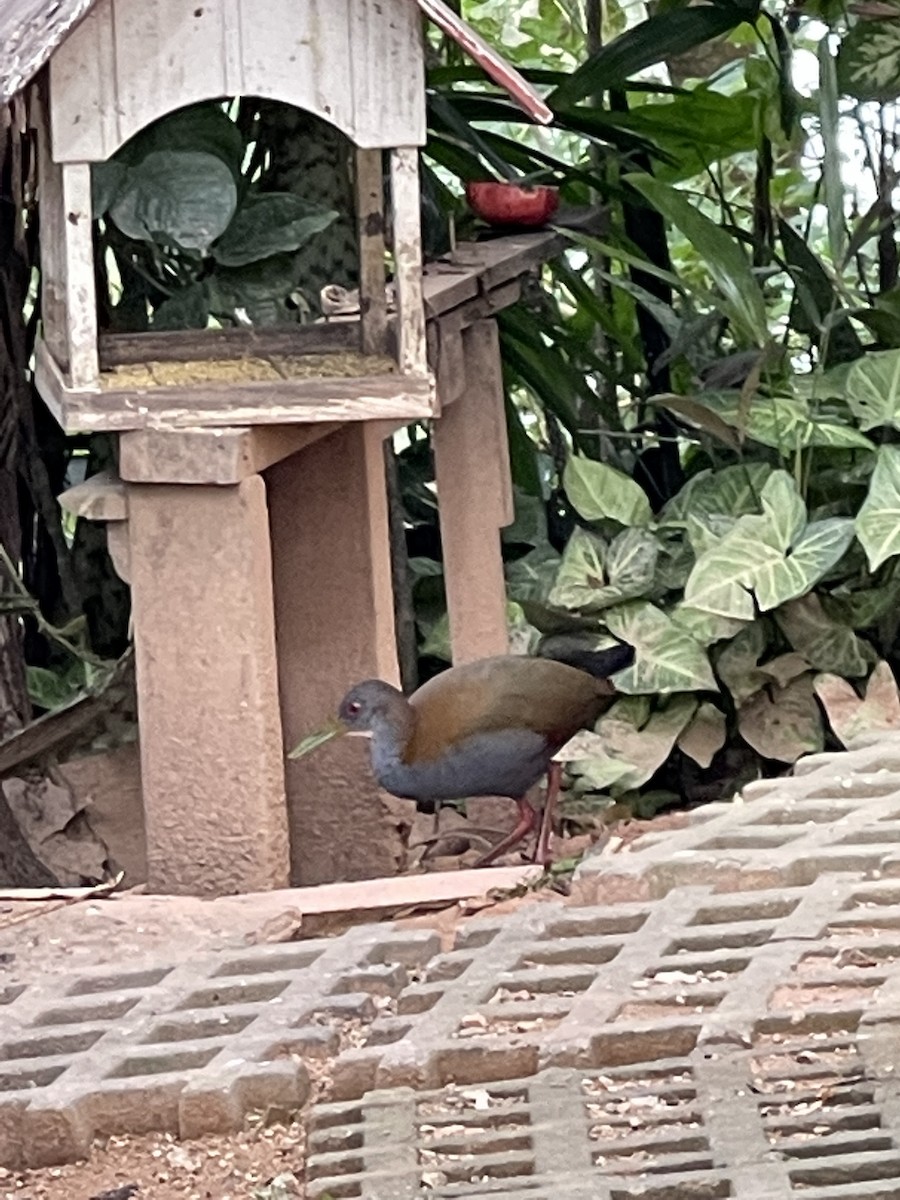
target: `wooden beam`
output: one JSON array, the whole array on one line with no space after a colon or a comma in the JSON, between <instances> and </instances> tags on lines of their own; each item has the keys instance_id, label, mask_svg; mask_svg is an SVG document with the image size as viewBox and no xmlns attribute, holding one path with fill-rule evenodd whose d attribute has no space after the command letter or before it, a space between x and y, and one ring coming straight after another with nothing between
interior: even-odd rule
<instances>
[{"instance_id":1,"label":"wooden beam","mask_svg":"<svg viewBox=\"0 0 900 1200\"><path fill-rule=\"evenodd\" d=\"M131 482L230 485L260 472L338 429L338 424L319 423L306 425L206 428L201 427L172 430L143 429L124 432L119 438L119 464L122 477Z\"/></svg>"},{"instance_id":2,"label":"wooden beam","mask_svg":"<svg viewBox=\"0 0 900 1200\"><path fill-rule=\"evenodd\" d=\"M511 490L497 324L490 319L474 326L463 335L466 386L462 395L444 411L433 432L437 490L453 661L455 665L508 651L506 597L499 529L511 521Z\"/></svg>"}]
</instances>

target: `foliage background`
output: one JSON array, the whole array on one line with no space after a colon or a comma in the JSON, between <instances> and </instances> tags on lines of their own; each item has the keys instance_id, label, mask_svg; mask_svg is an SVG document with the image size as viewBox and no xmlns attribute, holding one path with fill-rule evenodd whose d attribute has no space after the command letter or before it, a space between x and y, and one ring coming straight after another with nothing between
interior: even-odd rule
<instances>
[{"instance_id":1,"label":"foliage background","mask_svg":"<svg viewBox=\"0 0 900 1200\"><path fill-rule=\"evenodd\" d=\"M892 0L846 9L818 0L794 8L737 0L598 3L593 0L472 0L463 13L546 91L557 118L549 130L536 129L449 44L430 32L429 138L423 165L423 228L430 253L445 251L451 213L460 236L477 233L460 197L465 180L514 173L558 183L571 247L500 320L517 516L503 535L512 628L521 649L558 635L594 646L618 635L637 645L637 663L616 680L624 697L572 750L568 818L591 823L608 810L649 812L664 804L730 796L747 778L784 769L805 752L844 743L861 730L900 723L894 672L900 591L900 295L896 233L896 98L900 85L900 7ZM245 99L187 110L135 138L95 180L103 325L131 329L299 321L314 316L321 283L353 284L355 275L345 146L331 129L283 107ZM106 438L64 438L31 388L28 367L38 292L33 146L14 106L3 131L0 539L10 559L0 632L0 676L8 730L102 683L128 643L128 595L110 568L100 527L63 524L53 498L68 484L115 461ZM390 476L402 505L417 643L404 658L420 679L444 665L448 651L429 429L415 426L398 442Z\"/></svg>"}]
</instances>

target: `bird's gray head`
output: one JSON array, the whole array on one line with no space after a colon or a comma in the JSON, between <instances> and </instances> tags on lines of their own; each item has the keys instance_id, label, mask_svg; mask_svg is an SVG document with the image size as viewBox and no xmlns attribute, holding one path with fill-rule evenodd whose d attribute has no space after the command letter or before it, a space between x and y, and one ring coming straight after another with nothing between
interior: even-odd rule
<instances>
[{"instance_id":1,"label":"bird's gray head","mask_svg":"<svg viewBox=\"0 0 900 1200\"><path fill-rule=\"evenodd\" d=\"M341 703L338 712L339 719L349 732L367 732L383 722L391 720L391 715L397 713L399 701L404 701L401 691L381 680L373 679L358 683L346 694Z\"/></svg>"}]
</instances>

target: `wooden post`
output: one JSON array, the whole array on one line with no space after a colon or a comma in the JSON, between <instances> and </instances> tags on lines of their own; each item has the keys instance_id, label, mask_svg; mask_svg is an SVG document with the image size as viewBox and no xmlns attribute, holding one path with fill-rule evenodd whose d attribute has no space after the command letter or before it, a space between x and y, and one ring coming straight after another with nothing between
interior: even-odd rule
<instances>
[{"instance_id":1,"label":"wooden post","mask_svg":"<svg viewBox=\"0 0 900 1200\"><path fill-rule=\"evenodd\" d=\"M286 750L334 714L345 691L355 683L374 676L398 684L385 475L382 441L394 427L379 421L350 424L271 468L266 474L269 492L282 717ZM297 885L393 874L397 870L398 845L390 841L377 786L370 772L367 739L344 738L299 761L288 762L286 779L292 844L292 880Z\"/></svg>"},{"instance_id":2,"label":"wooden post","mask_svg":"<svg viewBox=\"0 0 900 1200\"><path fill-rule=\"evenodd\" d=\"M499 529L513 520L509 461L497 325L492 319L476 323L462 334L466 385L459 398L443 408L443 415L434 424L434 453L453 663L457 664L508 651L506 598Z\"/></svg>"},{"instance_id":3,"label":"wooden post","mask_svg":"<svg viewBox=\"0 0 900 1200\"><path fill-rule=\"evenodd\" d=\"M95 384L98 376L96 291L94 273L90 166L86 163L55 163L51 156L50 134L45 115L36 100L34 110L39 132L42 295L43 337L53 356L73 387Z\"/></svg>"},{"instance_id":4,"label":"wooden post","mask_svg":"<svg viewBox=\"0 0 900 1200\"><path fill-rule=\"evenodd\" d=\"M136 484L127 485L131 577L135 631L143 794L146 823L149 888L154 891L219 895L283 887L288 882L289 860L281 732L278 706L271 571L265 489L261 477L252 476L234 487Z\"/></svg>"},{"instance_id":5,"label":"wooden post","mask_svg":"<svg viewBox=\"0 0 900 1200\"><path fill-rule=\"evenodd\" d=\"M426 375L428 371L422 282L422 260L419 175L419 155L416 147L403 147L391 151L391 172L394 262L398 317L398 361L402 372L417 375Z\"/></svg>"},{"instance_id":6,"label":"wooden post","mask_svg":"<svg viewBox=\"0 0 900 1200\"><path fill-rule=\"evenodd\" d=\"M363 354L381 354L387 351L387 326L384 201L382 162L382 151L356 149L356 194L359 253L359 283L361 326L361 349Z\"/></svg>"}]
</instances>

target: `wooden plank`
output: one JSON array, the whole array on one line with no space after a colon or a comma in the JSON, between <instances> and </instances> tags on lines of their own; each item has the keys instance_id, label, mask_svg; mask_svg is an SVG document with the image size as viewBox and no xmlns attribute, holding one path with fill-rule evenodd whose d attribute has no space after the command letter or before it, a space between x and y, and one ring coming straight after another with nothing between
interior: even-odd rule
<instances>
[{"instance_id":1,"label":"wooden plank","mask_svg":"<svg viewBox=\"0 0 900 1200\"><path fill-rule=\"evenodd\" d=\"M344 380L285 381L244 384L239 389L226 385L212 385L201 389L167 388L152 392L65 392L58 395L58 412L67 431L92 432L106 430L184 428L192 426L274 425L398 419L407 423L436 416L438 409L433 381L429 378L378 376L368 379Z\"/></svg>"},{"instance_id":2,"label":"wooden plank","mask_svg":"<svg viewBox=\"0 0 900 1200\"><path fill-rule=\"evenodd\" d=\"M196 102L233 94L255 95L283 101L328 120L364 149L425 142L425 102L419 14L414 4L369 0L208 0L196 4L178 0L97 0L95 11L59 45L52 60L54 127L60 134L57 156L60 161L102 161L140 130L168 112Z\"/></svg>"},{"instance_id":3,"label":"wooden plank","mask_svg":"<svg viewBox=\"0 0 900 1200\"><path fill-rule=\"evenodd\" d=\"M115 73L111 66L115 57L112 0L98 0L84 20L68 34L52 55L49 66L50 88L50 105L54 156L57 162L86 161L103 161L117 149L121 141L119 133Z\"/></svg>"},{"instance_id":4,"label":"wooden plank","mask_svg":"<svg viewBox=\"0 0 900 1200\"><path fill-rule=\"evenodd\" d=\"M258 357L328 353L359 349L360 335L359 322L351 320L300 326L235 329L184 330L161 332L101 334L99 350L101 369L147 362L210 361L251 356Z\"/></svg>"},{"instance_id":5,"label":"wooden plank","mask_svg":"<svg viewBox=\"0 0 900 1200\"><path fill-rule=\"evenodd\" d=\"M318 423L307 425L207 428L200 427L168 430L148 429L125 431L119 437L119 465L122 478L130 482L232 485L253 474L257 474L338 429L338 424Z\"/></svg>"},{"instance_id":6,"label":"wooden plank","mask_svg":"<svg viewBox=\"0 0 900 1200\"><path fill-rule=\"evenodd\" d=\"M387 330L388 320L386 294L385 227L382 157L382 150L357 150L355 156L357 221L359 256L359 285L361 324L361 351L365 354L385 353L387 349Z\"/></svg>"},{"instance_id":7,"label":"wooden plank","mask_svg":"<svg viewBox=\"0 0 900 1200\"><path fill-rule=\"evenodd\" d=\"M421 231L420 222L419 156L416 147L407 146L391 150L391 173L394 269L398 312L398 362L402 373L417 375L428 371L423 296Z\"/></svg>"},{"instance_id":8,"label":"wooden plank","mask_svg":"<svg viewBox=\"0 0 900 1200\"><path fill-rule=\"evenodd\" d=\"M544 870L533 863L521 866L501 867L440 872L344 882L265 893L265 901L280 902L306 915L413 906L483 897L496 890L504 891L537 881ZM233 902L239 904L248 897L236 897Z\"/></svg>"},{"instance_id":9,"label":"wooden plank","mask_svg":"<svg viewBox=\"0 0 900 1200\"><path fill-rule=\"evenodd\" d=\"M467 301L476 297L479 293L479 268L456 266L447 263L437 262L426 265L423 281L423 297L428 319L435 318Z\"/></svg>"},{"instance_id":10,"label":"wooden plank","mask_svg":"<svg viewBox=\"0 0 900 1200\"><path fill-rule=\"evenodd\" d=\"M519 106L538 123L546 125L553 121L553 112L541 97L514 66L505 59L491 46L443 0L418 0L419 7L479 65L495 83L502 87Z\"/></svg>"},{"instance_id":11,"label":"wooden plank","mask_svg":"<svg viewBox=\"0 0 900 1200\"><path fill-rule=\"evenodd\" d=\"M421 17L415 5L406 0L353 0L350 17L350 43L347 66L353 80L347 94L353 98L357 145L362 148L385 148L401 145L424 145L427 136L426 121L423 34ZM327 7L332 0L323 0Z\"/></svg>"},{"instance_id":12,"label":"wooden plank","mask_svg":"<svg viewBox=\"0 0 900 1200\"><path fill-rule=\"evenodd\" d=\"M343 131L352 141L357 141L356 108L353 85L350 20L355 0L265 0L231 0L239 9L238 25L241 39L241 57L244 79L242 93L278 99L319 116Z\"/></svg>"}]
</instances>

